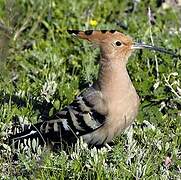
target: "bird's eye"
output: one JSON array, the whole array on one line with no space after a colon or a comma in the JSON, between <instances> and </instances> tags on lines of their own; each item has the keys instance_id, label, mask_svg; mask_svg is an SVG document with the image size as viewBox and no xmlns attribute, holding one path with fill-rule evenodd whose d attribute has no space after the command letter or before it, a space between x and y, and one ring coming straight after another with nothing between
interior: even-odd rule
<instances>
[{"instance_id":1,"label":"bird's eye","mask_svg":"<svg viewBox=\"0 0 181 180\"><path fill-rule=\"evenodd\" d=\"M119 41L117 41L115 42L116 46L121 46L123 44Z\"/></svg>"}]
</instances>

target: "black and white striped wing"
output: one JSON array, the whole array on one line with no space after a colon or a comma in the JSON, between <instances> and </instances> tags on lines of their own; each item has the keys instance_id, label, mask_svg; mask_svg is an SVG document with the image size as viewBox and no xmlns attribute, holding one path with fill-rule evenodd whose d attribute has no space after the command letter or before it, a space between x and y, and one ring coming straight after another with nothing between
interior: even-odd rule
<instances>
[{"instance_id":1,"label":"black and white striped wing","mask_svg":"<svg viewBox=\"0 0 181 180\"><path fill-rule=\"evenodd\" d=\"M56 138L57 140L58 141L64 141L68 142L71 141L71 142L78 137L92 132L102 126L105 120L105 114L98 112L95 108L98 102L101 97L100 92L93 89L94 88L90 88L85 91L79 96L69 105L57 113L56 114L51 120L45 122L41 125L40 130L41 134L48 134L47 138L49 139L53 136L55 141Z\"/></svg>"},{"instance_id":2,"label":"black and white striped wing","mask_svg":"<svg viewBox=\"0 0 181 180\"><path fill-rule=\"evenodd\" d=\"M97 104L101 105L102 99L101 93L93 88L90 88L85 91L79 96L69 105L57 113L52 117L49 120L32 125L26 128L26 130L20 133L14 135L10 138L16 142L20 141L21 143L25 141L25 139L30 139L31 141L34 139L38 139L38 142L42 145L47 143L53 145L62 143L71 144L77 141L77 138L81 136L92 132L99 128L104 124L105 120L105 113L99 112L96 108L100 109Z\"/></svg>"}]
</instances>

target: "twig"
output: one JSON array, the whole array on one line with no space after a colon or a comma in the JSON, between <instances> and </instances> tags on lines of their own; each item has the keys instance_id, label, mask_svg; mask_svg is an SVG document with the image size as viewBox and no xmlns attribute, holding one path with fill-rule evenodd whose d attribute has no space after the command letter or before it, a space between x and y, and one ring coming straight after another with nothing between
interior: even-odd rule
<instances>
[{"instance_id":1,"label":"twig","mask_svg":"<svg viewBox=\"0 0 181 180\"><path fill-rule=\"evenodd\" d=\"M51 167L45 166L40 166L40 168L44 169L48 169L61 171L63 170L60 168Z\"/></svg>"},{"instance_id":2,"label":"twig","mask_svg":"<svg viewBox=\"0 0 181 180\"><path fill-rule=\"evenodd\" d=\"M14 36L13 40L16 41L16 40L19 36L21 33L21 32L25 30L30 19L29 18L27 19L26 20L20 28L21 29L17 30Z\"/></svg>"},{"instance_id":3,"label":"twig","mask_svg":"<svg viewBox=\"0 0 181 180\"><path fill-rule=\"evenodd\" d=\"M181 99L181 97L173 88L169 82L167 78L166 80L166 78L163 74L164 79L166 83L166 87L167 85L171 90L177 97L177 98Z\"/></svg>"},{"instance_id":4,"label":"twig","mask_svg":"<svg viewBox=\"0 0 181 180\"><path fill-rule=\"evenodd\" d=\"M149 32L152 46L154 46L154 43L152 33L152 29L151 20L152 16L151 18L152 14L151 16L151 10L149 6L148 8L148 12L149 26ZM158 61L157 56L158 55L154 54L155 61L156 71L157 81L159 77L159 76Z\"/></svg>"},{"instance_id":5,"label":"twig","mask_svg":"<svg viewBox=\"0 0 181 180\"><path fill-rule=\"evenodd\" d=\"M40 131L39 132L38 127L37 129L35 125L34 127L33 123L32 125L36 130L41 137L44 143L46 144L46 142Z\"/></svg>"}]
</instances>

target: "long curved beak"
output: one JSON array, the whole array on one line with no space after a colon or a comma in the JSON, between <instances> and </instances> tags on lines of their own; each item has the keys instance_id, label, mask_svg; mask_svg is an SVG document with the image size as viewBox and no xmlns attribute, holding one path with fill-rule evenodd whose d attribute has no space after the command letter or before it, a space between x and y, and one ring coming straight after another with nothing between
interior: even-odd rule
<instances>
[{"instance_id":1,"label":"long curved beak","mask_svg":"<svg viewBox=\"0 0 181 180\"><path fill-rule=\"evenodd\" d=\"M169 54L176 57L179 56L177 54L171 51L167 50L163 48L157 47L150 45L149 45L142 43L134 43L131 48L132 49L148 49L156 51L163 53Z\"/></svg>"}]
</instances>

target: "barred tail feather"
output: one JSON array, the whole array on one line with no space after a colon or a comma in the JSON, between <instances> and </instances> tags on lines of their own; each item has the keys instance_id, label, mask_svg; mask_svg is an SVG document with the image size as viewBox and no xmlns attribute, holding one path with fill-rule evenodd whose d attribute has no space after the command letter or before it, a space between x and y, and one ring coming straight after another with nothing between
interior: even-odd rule
<instances>
[{"instance_id":1,"label":"barred tail feather","mask_svg":"<svg viewBox=\"0 0 181 180\"><path fill-rule=\"evenodd\" d=\"M60 124L57 128L54 123L54 126L52 129L49 129L49 124L51 121L50 122L46 121L47 122L43 122L32 125L27 125L26 130L25 130L22 132L10 136L8 142L9 140L9 143L12 147L21 151L23 151L27 149L32 149L33 152L36 152L37 147L40 146L42 147L46 145L47 146L48 145L51 149L55 150L54 149L60 148L63 146L71 145L71 144L76 142L77 138L74 132L69 129L65 129L65 125L64 127L63 124ZM46 127L45 128L45 129L42 128Z\"/></svg>"}]
</instances>

